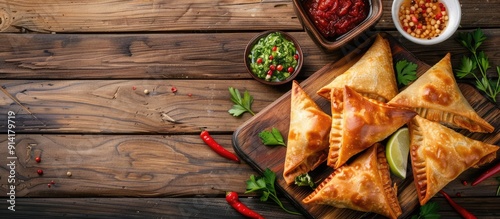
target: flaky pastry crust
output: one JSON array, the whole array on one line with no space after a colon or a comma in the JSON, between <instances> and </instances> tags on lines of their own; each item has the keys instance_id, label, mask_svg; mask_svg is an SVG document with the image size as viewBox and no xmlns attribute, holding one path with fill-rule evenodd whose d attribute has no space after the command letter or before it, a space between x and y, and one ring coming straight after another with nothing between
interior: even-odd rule
<instances>
[{"instance_id":1,"label":"flaky pastry crust","mask_svg":"<svg viewBox=\"0 0 500 219\"><path fill-rule=\"evenodd\" d=\"M319 165L326 160L328 151L329 141L328 141L331 123L331 117L320 109L319 107L300 86L296 81L293 81L291 93L291 99L290 122L283 176L287 184L293 183L296 176L310 171L314 169Z\"/></svg>"}]
</instances>

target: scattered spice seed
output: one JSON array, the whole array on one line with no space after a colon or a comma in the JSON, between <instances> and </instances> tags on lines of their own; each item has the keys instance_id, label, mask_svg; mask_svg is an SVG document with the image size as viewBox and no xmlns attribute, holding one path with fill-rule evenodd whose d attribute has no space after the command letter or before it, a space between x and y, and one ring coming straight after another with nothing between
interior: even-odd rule
<instances>
[{"instance_id":1,"label":"scattered spice seed","mask_svg":"<svg viewBox=\"0 0 500 219\"><path fill-rule=\"evenodd\" d=\"M47 184L48 188L51 188L51 184L49 184L51 183Z\"/></svg>"},{"instance_id":2,"label":"scattered spice seed","mask_svg":"<svg viewBox=\"0 0 500 219\"><path fill-rule=\"evenodd\" d=\"M55 183L52 179L50 183L50 184L54 185Z\"/></svg>"},{"instance_id":3,"label":"scattered spice seed","mask_svg":"<svg viewBox=\"0 0 500 219\"><path fill-rule=\"evenodd\" d=\"M41 159L38 155L35 159L36 162L39 163L41 162Z\"/></svg>"},{"instance_id":4,"label":"scattered spice seed","mask_svg":"<svg viewBox=\"0 0 500 219\"><path fill-rule=\"evenodd\" d=\"M43 170L42 169L38 169L37 172L38 175L43 175Z\"/></svg>"},{"instance_id":5,"label":"scattered spice seed","mask_svg":"<svg viewBox=\"0 0 500 219\"><path fill-rule=\"evenodd\" d=\"M149 94L149 90L147 89L145 89L144 92L144 94L147 94L145 95Z\"/></svg>"},{"instance_id":6,"label":"scattered spice seed","mask_svg":"<svg viewBox=\"0 0 500 219\"><path fill-rule=\"evenodd\" d=\"M174 94L175 93L177 92L177 88L173 86L172 86L171 90Z\"/></svg>"},{"instance_id":7,"label":"scattered spice seed","mask_svg":"<svg viewBox=\"0 0 500 219\"><path fill-rule=\"evenodd\" d=\"M192 97L192 94L190 93L187 95L190 97Z\"/></svg>"},{"instance_id":8,"label":"scattered spice seed","mask_svg":"<svg viewBox=\"0 0 500 219\"><path fill-rule=\"evenodd\" d=\"M136 90L137 89L136 86L132 86L132 90Z\"/></svg>"},{"instance_id":9,"label":"scattered spice seed","mask_svg":"<svg viewBox=\"0 0 500 219\"><path fill-rule=\"evenodd\" d=\"M468 185L468 182L465 180L463 180L462 183L465 187L466 186Z\"/></svg>"},{"instance_id":10,"label":"scattered spice seed","mask_svg":"<svg viewBox=\"0 0 500 219\"><path fill-rule=\"evenodd\" d=\"M73 176L72 175L72 174L69 170L66 175L69 177Z\"/></svg>"}]
</instances>

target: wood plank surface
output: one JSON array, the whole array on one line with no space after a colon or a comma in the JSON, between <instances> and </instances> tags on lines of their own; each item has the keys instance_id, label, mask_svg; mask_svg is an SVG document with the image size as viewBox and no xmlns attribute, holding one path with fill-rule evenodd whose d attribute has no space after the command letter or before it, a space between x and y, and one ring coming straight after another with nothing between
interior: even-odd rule
<instances>
[{"instance_id":1,"label":"wood plank surface","mask_svg":"<svg viewBox=\"0 0 500 219\"><path fill-rule=\"evenodd\" d=\"M2 34L5 43L0 43L0 78L13 79L157 79L250 79L243 62L243 54L246 45L257 32L248 33L207 33L185 34L94 34L87 35L75 34ZM352 42L341 50L327 54L320 50L305 32L290 32L301 44L304 54L304 65L298 79L306 78L328 63L340 59L373 33L368 33L359 39ZM398 41L421 60L427 63L437 63L447 52L451 52L453 66L458 66L461 57L468 53L452 38L436 46L424 47L410 42L394 31L389 31ZM488 38L481 48L488 54L492 63L500 63L500 55L497 48L500 43L500 29L484 29L485 34Z\"/></svg>"},{"instance_id":2,"label":"wood plank surface","mask_svg":"<svg viewBox=\"0 0 500 219\"><path fill-rule=\"evenodd\" d=\"M17 32L21 29L37 32L132 32L143 31L147 32L166 31L199 31L238 30L244 29L253 30L258 30L278 28L293 29L302 29L294 12L290 1L280 0L261 1L257 0L236 0L232 1L192 0L188 2L164 0L156 1L149 0L115 1L108 0L104 1L93 0L84 2L72 1L48 0L43 2L30 0L1 0L0 5L0 17L3 21L0 25L0 31Z\"/></svg>"},{"instance_id":3,"label":"wood plank surface","mask_svg":"<svg viewBox=\"0 0 500 219\"><path fill-rule=\"evenodd\" d=\"M30 110L31 114L13 100L10 96L0 92L0 105L5 106L0 108L0 120L7 121L8 111L16 112L16 132L21 133L158 133L168 134L177 133L199 133L201 129L207 129L214 132L232 132L252 115L247 113L239 117L233 117L227 112L232 106L228 87L238 88L241 92L248 91L254 98L253 109L257 112L274 101L287 90L286 86L279 88L270 87L253 80L185 80L70 80L2 80L2 85L9 94ZM0 129L3 133L7 131L7 123L0 123ZM172 87L176 88L177 92L172 92ZM145 94L143 90L148 90L150 94ZM219 123L224 120L224 124Z\"/></svg>"},{"instance_id":4,"label":"wood plank surface","mask_svg":"<svg viewBox=\"0 0 500 219\"><path fill-rule=\"evenodd\" d=\"M10 219L41 218L99 218L104 219L108 218L113 219L120 215L120 218L185 218L189 219L194 218L206 219L219 218L245 218L229 207L222 198L214 197L199 197L197 198L63 198L25 198L15 199L19 210L14 214L8 212L3 208L0 209L0 214L4 215L8 214ZM457 203L464 206L468 206L468 210L481 219L497 219L500 215L490 209L485 209L483 203L490 203L496 199L493 197L482 197L480 198L455 199ZM262 203L256 198L251 197L247 198L243 197L239 199L245 204L251 208L259 208L259 213L268 218L284 218L291 219L304 217L291 215L284 212L276 205L269 203ZM461 219L462 217L453 209L449 205L443 198L435 198L432 200L439 204L442 218L451 219ZM285 199L281 200L287 208L293 209L293 206Z\"/></svg>"},{"instance_id":5,"label":"wood plank surface","mask_svg":"<svg viewBox=\"0 0 500 219\"><path fill-rule=\"evenodd\" d=\"M253 174L257 174L252 168L243 162L237 163L221 157L206 146L198 135L26 135L20 134L15 136L16 140L16 176L15 189L17 197L58 197L62 198L73 197L176 197L201 195L206 196L223 196L226 191L235 191L244 194L246 186L245 181ZM228 150L232 151L230 135L213 135L213 137ZM5 182L10 170L7 166L3 165L0 169L0 175ZM0 190L0 197L8 197L9 188L1 185ZM7 137L3 134L0 138L0 145L7 145ZM9 157L8 150L1 150L0 155L2 159ZM38 168L44 171L42 177L37 174ZM34 162L37 156L41 157L42 163ZM49 188L47 184L53 181L57 183ZM71 172L71 176L67 176L67 172Z\"/></svg>"},{"instance_id":6,"label":"wood plank surface","mask_svg":"<svg viewBox=\"0 0 500 219\"><path fill-rule=\"evenodd\" d=\"M42 218L88 218L113 219L118 217L123 218L184 218L188 219L197 218L207 219L214 218L246 218L230 207L221 196L209 196L204 197L186 198L63 198L21 198L16 201L18 210L13 214L8 212L3 208L0 209L0 215L10 215L9 219ZM259 213L268 218L288 218L293 219L304 218L301 216L291 215L283 211L276 205L270 202L265 203L254 197L240 197L241 202L252 208L260 208ZM282 201L287 208L294 209L284 198Z\"/></svg>"},{"instance_id":7,"label":"wood plank surface","mask_svg":"<svg viewBox=\"0 0 500 219\"><path fill-rule=\"evenodd\" d=\"M22 32L26 31L46 33L107 32L177 32L181 31L196 32L230 31L241 30L267 30L271 29L302 30L302 26L294 12L291 1L281 0L238 0L228 1L198 0L186 2L163 0L133 0L125 2L108 0L104 1L91 0L84 3L76 1L47 0L42 2L31 0L0 0L0 32ZM460 1L462 8L462 28L489 27L500 27L500 20L495 18L498 12L496 8L488 5L500 3L498 0L476 0L472 1ZM376 27L379 30L394 28L390 12L393 0L383 0L383 7L384 12Z\"/></svg>"}]
</instances>

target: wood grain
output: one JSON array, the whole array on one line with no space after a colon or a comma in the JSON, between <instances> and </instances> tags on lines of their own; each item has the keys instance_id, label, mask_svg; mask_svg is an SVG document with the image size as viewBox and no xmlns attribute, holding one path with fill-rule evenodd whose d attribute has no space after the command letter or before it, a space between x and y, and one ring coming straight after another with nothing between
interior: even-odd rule
<instances>
[{"instance_id":1,"label":"wood grain","mask_svg":"<svg viewBox=\"0 0 500 219\"><path fill-rule=\"evenodd\" d=\"M83 218L92 217L105 219L107 218L114 219L118 215L122 218L160 218L164 217L175 218L205 218L209 219L223 216L225 218L245 218L229 207L223 198L213 197L183 198L99 198L20 198L15 200L17 204L15 213L8 211L4 208L0 208L0 214L8 217L12 219L37 218ZM463 206L467 206L467 209L479 218L484 219L494 219L499 217L500 215L491 210L492 204L496 198L492 197L482 197L480 198L466 198L468 199L455 198L455 201ZM296 216L288 214L281 210L277 205L268 202L266 203L260 202L256 197L240 197L241 201L252 209L259 208L259 213L268 218L304 218L301 216ZM443 198L434 198L433 200L440 205L439 213L443 218L452 219L461 219L462 217L455 212ZM293 209L293 206L285 199L281 200L287 208Z\"/></svg>"},{"instance_id":2,"label":"wood grain","mask_svg":"<svg viewBox=\"0 0 500 219\"><path fill-rule=\"evenodd\" d=\"M227 204L223 197L216 196L205 196L207 197L184 198L63 198L21 198L17 201L16 212L10 212L3 208L0 209L0 214L11 219L40 218L90 218L113 219L118 217L123 218L183 218L190 219L194 218L207 219L220 218L241 219L245 218ZM303 216L292 215L283 211L276 204L269 202L262 202L256 197L247 197L243 195L240 198L241 202L254 209L258 207L259 213L268 218L285 218L296 219L303 218ZM281 200L287 208L294 209L286 199Z\"/></svg>"},{"instance_id":3,"label":"wood grain","mask_svg":"<svg viewBox=\"0 0 500 219\"><path fill-rule=\"evenodd\" d=\"M243 62L243 54L246 45L256 33L208 33L186 34L100 34L96 35L66 34L2 34L3 43L0 44L0 78L7 79L157 79L250 79ZM371 32L352 42L342 49L329 54L322 52L305 32L290 32L299 41L304 53L304 65L298 79L305 79L330 62L339 60L376 32ZM423 47L407 41L396 32L389 31L397 40L421 60L427 63L436 63L448 52L452 53L452 66L458 66L461 57L468 53L452 38L436 46ZM496 49L500 41L500 30L494 29L485 29L485 34L488 38L481 48L488 54L491 63L500 63L500 53ZM198 46L192 46L195 41Z\"/></svg>"},{"instance_id":4,"label":"wood grain","mask_svg":"<svg viewBox=\"0 0 500 219\"><path fill-rule=\"evenodd\" d=\"M1 82L5 90L31 111L37 119L32 116L5 94L0 91L0 105L5 106L0 108L0 120L7 121L7 111L12 111L16 113L16 132L21 133L151 133L171 134L176 133L199 133L203 127L211 131L231 133L246 120L252 116L247 113L239 117L233 117L227 111L233 106L228 89L229 85L236 88L242 92L247 91L254 97L253 110L258 112L285 92L286 87L276 88L270 87L253 80L239 80L235 81L221 80L189 80L184 80L36 80L5 80ZM0 131L6 132L8 123L0 123ZM176 93L171 92L172 87L177 89ZM143 90L148 90L150 94L145 94ZM222 126L221 120L225 121Z\"/></svg>"},{"instance_id":5,"label":"wood grain","mask_svg":"<svg viewBox=\"0 0 500 219\"><path fill-rule=\"evenodd\" d=\"M233 135L233 144L239 155L258 171L262 171L266 168L273 170L278 176L277 180L278 186L293 202L298 208L303 210L307 216L315 218L358 218L367 214L347 209L335 208L322 205L305 205L301 200L311 193L310 189L298 187L294 185L287 185L282 176L286 148L280 147L276 148L264 147L255 143L258 139L258 132L275 127L285 135L288 131L290 107L290 91L273 103L264 109L262 113L244 123ZM359 49L337 62L326 66L301 83L303 90L326 112L330 112L330 102L317 95L313 95L320 88L327 84L337 76L345 71L357 61L366 48L370 45L368 40L365 44L360 45ZM500 109L482 97L472 86L465 84L458 85L466 98L477 113L495 127L500 127ZM398 190L398 197L403 213L402 218L406 217L417 208L418 202L412 177L410 173L406 180L400 180L393 176L393 182L397 184ZM391 44L394 62L402 58L419 64L418 75L424 72L431 67L422 62L402 47L389 35L385 35ZM500 132L497 128L492 134L469 133L465 131L459 131L465 135L495 145L500 145ZM324 179L331 174L332 170L324 165L311 172L314 181ZM467 174L478 174L477 170L472 169L460 176L468 178ZM449 188L457 188L457 184L451 184ZM500 202L497 198L496 204Z\"/></svg>"},{"instance_id":6,"label":"wood grain","mask_svg":"<svg viewBox=\"0 0 500 219\"><path fill-rule=\"evenodd\" d=\"M200 195L207 196L223 196L228 191L245 192L245 181L253 174L258 174L243 162L239 164L221 157L210 149L197 135L28 135L18 134L16 138L16 193L16 198L29 197L137 197L180 197ZM0 197L6 197L9 191L7 186L11 185L4 177L8 176L10 169L5 164L0 167L0 173L2 180L0 184ZM228 150L232 151L230 136L213 134L213 137ZM7 136L3 134L0 138L0 144L7 145ZM4 158L8 157L7 150L0 150L0 156ZM34 160L38 155L43 161L37 164ZM41 177L37 173L37 169L42 169L44 173ZM50 188L46 185L52 181L57 183ZM68 171L72 173L71 177L66 176Z\"/></svg>"},{"instance_id":7,"label":"wood grain","mask_svg":"<svg viewBox=\"0 0 500 219\"><path fill-rule=\"evenodd\" d=\"M276 0L263 1L253 0L214 1L210 0L180 1L159 0L155 1L133 0L125 2L107 0L103 1L90 0L84 3L73 1L47 0L42 2L34 0L0 0L0 32L27 32L54 33L131 32L143 31L148 32L204 32L246 30L261 31L272 29L295 30L303 30L293 10L292 1ZM462 11L462 28L474 28L479 26L484 28L500 26L500 21L495 18L498 12L495 7L489 7L494 4L499 4L498 0L482 0L478 1L461 1ZM393 0L383 0L384 13L375 28L381 30L394 27L390 12Z\"/></svg>"},{"instance_id":8,"label":"wood grain","mask_svg":"<svg viewBox=\"0 0 500 219\"><path fill-rule=\"evenodd\" d=\"M167 31L193 31L240 30L242 26L249 30L257 30L279 28L299 30L301 27L293 11L291 2L282 0L264 1L255 0L217 1L204 0L184 1L172 1L166 0L154 1L135 0L123 2L110 0L102 1L91 0L84 3L76 1L70 1L48 0L43 2L30 0L1 0L0 5L0 17L4 19L0 24L0 31L13 32L18 32L23 29L29 31L48 33L56 32L131 32L144 31L148 32Z\"/></svg>"}]
</instances>

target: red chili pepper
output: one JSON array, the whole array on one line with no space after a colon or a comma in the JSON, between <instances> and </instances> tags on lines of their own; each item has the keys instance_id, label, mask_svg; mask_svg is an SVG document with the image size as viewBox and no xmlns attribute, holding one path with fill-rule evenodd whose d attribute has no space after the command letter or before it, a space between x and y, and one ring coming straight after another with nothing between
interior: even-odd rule
<instances>
[{"instance_id":1,"label":"red chili pepper","mask_svg":"<svg viewBox=\"0 0 500 219\"><path fill-rule=\"evenodd\" d=\"M226 201L236 210L243 215L249 218L260 219L264 219L264 217L256 212L247 207L247 206L239 201L238 194L235 192L227 192L226 195Z\"/></svg>"},{"instance_id":2,"label":"red chili pepper","mask_svg":"<svg viewBox=\"0 0 500 219\"><path fill-rule=\"evenodd\" d=\"M473 181L471 185L474 186L485 180L490 177L500 172L500 162L499 162L491 168L489 169L478 177L478 178Z\"/></svg>"},{"instance_id":3,"label":"red chili pepper","mask_svg":"<svg viewBox=\"0 0 500 219\"><path fill-rule=\"evenodd\" d=\"M215 141L210 135L208 131L205 130L201 132L200 136L202 139L210 148L223 157L235 161L239 163L240 161L238 157L234 154L227 150Z\"/></svg>"},{"instance_id":4,"label":"red chili pepper","mask_svg":"<svg viewBox=\"0 0 500 219\"><path fill-rule=\"evenodd\" d=\"M464 208L459 205L451 199L451 198L448 194L441 190L442 191L439 191L445 198L452 207L465 219L476 219L478 218Z\"/></svg>"}]
</instances>

